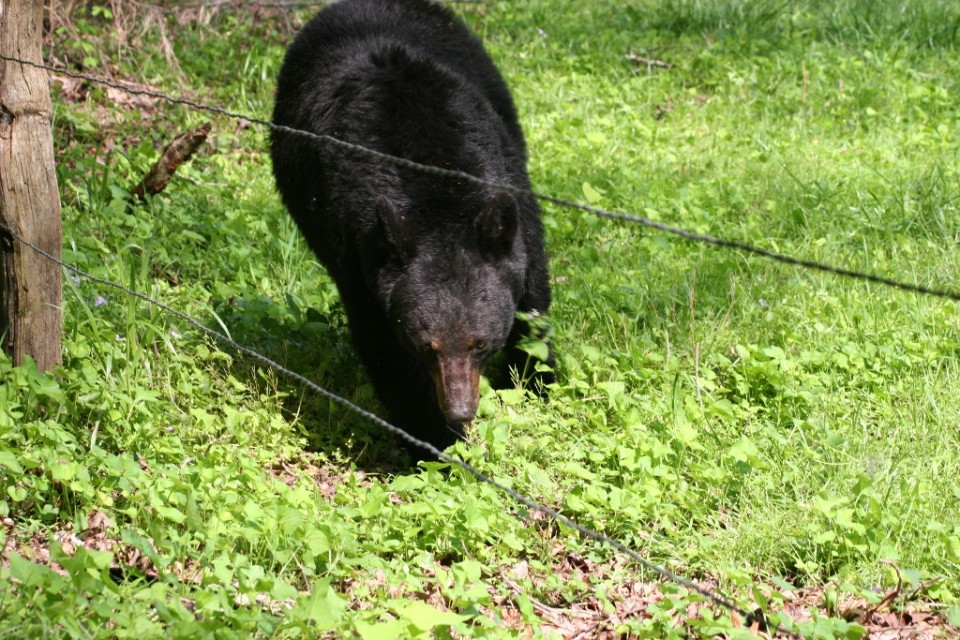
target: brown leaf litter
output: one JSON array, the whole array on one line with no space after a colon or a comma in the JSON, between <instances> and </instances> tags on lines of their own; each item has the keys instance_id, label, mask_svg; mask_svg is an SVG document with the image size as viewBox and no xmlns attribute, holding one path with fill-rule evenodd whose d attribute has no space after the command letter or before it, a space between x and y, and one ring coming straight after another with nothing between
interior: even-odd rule
<instances>
[{"instance_id":1,"label":"brown leaf litter","mask_svg":"<svg viewBox=\"0 0 960 640\"><path fill-rule=\"evenodd\" d=\"M567 640L610 640L636 637L622 632L625 624L652 619L651 608L676 593L676 588L659 582L639 579L633 566L621 559L600 563L566 548L560 540L552 537L550 573L568 588L550 591L548 575L525 560L497 567L487 581L489 605L478 606L478 611L526 637L533 637L536 631L551 633ZM63 574L63 568L50 560L50 539L57 541L66 555L73 555L79 547L114 554L113 568L120 577L134 569L149 580L159 575L148 555L118 539L108 515L98 509L89 514L85 530L74 531L68 522L47 538L37 535L24 539L15 535L13 519L5 518L1 521L7 533L0 560L7 567L12 551ZM833 614L865 626L868 640L934 640L960 637L960 630L948 624L941 607L915 600L916 591L903 597L899 586L873 604L852 596L840 602ZM391 582L384 571L356 571L353 577L341 582L337 588L355 611L372 608L375 594L392 599L418 599L442 611L456 611L454 594L446 595L453 586L448 567L438 564L421 567L426 578L419 593L411 591L408 584ZM805 587L785 593L775 586L758 585L767 596L779 592L784 599L768 613L783 613L798 623L813 621L815 615L826 616L824 586ZM671 624L680 630L693 622L705 620L707 610L715 616L720 613L712 603L693 602L672 614ZM294 605L293 599L274 600L264 593L255 597L237 596L235 606L257 606L278 616ZM299 469L308 471L329 500L343 479L309 463ZM170 569L182 583L199 583L204 569L193 560L172 563ZM271 473L289 484L302 477L293 467L282 464ZM538 630L530 626L520 608L524 600L530 603L540 621ZM773 637L755 622L750 628L753 636L764 638ZM719 587L715 580L700 580L700 584L713 590ZM441 568L447 577L444 583L439 578Z\"/></svg>"}]
</instances>

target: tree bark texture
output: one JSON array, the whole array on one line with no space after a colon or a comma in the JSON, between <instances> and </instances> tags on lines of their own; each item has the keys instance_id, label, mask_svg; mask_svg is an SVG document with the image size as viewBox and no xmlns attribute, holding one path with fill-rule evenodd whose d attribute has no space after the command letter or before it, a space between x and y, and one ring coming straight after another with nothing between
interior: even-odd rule
<instances>
[{"instance_id":1,"label":"tree bark texture","mask_svg":"<svg viewBox=\"0 0 960 640\"><path fill-rule=\"evenodd\" d=\"M46 71L12 62L0 61L0 221L28 241L57 257L61 255L62 237L60 203L56 178L51 126L51 101ZM41 370L50 370L61 361L61 267L0 231L0 333L3 349L14 357L15 364L21 364L25 355L31 356ZM0 53L32 62L41 62L43 0L0 0Z\"/></svg>"}]
</instances>

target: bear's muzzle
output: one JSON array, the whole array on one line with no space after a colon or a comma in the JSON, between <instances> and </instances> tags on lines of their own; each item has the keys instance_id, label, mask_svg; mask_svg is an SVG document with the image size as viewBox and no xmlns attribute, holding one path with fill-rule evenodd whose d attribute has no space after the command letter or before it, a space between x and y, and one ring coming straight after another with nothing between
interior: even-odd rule
<instances>
[{"instance_id":1,"label":"bear's muzzle","mask_svg":"<svg viewBox=\"0 0 960 640\"><path fill-rule=\"evenodd\" d=\"M474 359L468 355L440 357L437 361L436 371L431 371L435 386L439 407L449 423L459 424L468 423L476 417L479 401L479 379L481 371Z\"/></svg>"}]
</instances>

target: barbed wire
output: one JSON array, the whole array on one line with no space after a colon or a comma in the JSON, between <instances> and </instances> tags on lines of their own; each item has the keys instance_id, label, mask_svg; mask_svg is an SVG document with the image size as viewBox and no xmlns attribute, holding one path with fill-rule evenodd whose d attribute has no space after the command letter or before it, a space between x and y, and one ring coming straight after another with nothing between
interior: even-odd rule
<instances>
[{"instance_id":1,"label":"barbed wire","mask_svg":"<svg viewBox=\"0 0 960 640\"><path fill-rule=\"evenodd\" d=\"M172 95L156 90L137 87L95 76L1 54L0 60L18 63L127 92L134 95L142 95L262 126L272 130L302 137L349 152L386 162L400 167L439 177L453 178L517 195L530 197L565 208L579 210L602 218L633 223L690 241L740 251L781 263L852 279L870 282L900 290L960 302L960 291L914 284L880 275L795 257L739 241L726 239L706 234L690 231L632 213L617 212L538 192L530 189L483 179L462 171L442 168L413 161L330 136L274 123L268 120L190 99Z\"/></svg>"},{"instance_id":2,"label":"barbed wire","mask_svg":"<svg viewBox=\"0 0 960 640\"><path fill-rule=\"evenodd\" d=\"M772 629L778 633L802 640L803 636L778 624L774 627L762 611L750 612L729 598L697 582L679 575L645 558L616 539L579 523L555 509L537 502L532 498L498 481L464 461L448 454L428 442L419 439L380 417L345 398L325 388L303 375L209 327L197 319L165 303L113 281L91 274L55 256L25 238L0 221L0 230L16 241L82 278L115 289L149 304L183 321L231 348L302 384L312 391L394 434L409 443L430 453L446 463L459 468L473 476L480 482L493 487L529 509L544 514L596 542L610 546L645 568L664 578L699 594L717 605L742 616L746 625L756 623L766 629Z\"/></svg>"}]
</instances>

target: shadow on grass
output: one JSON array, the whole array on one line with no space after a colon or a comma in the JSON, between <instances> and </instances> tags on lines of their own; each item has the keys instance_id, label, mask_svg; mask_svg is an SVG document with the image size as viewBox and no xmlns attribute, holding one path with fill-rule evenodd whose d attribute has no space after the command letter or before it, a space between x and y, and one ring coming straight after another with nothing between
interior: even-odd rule
<instances>
[{"instance_id":1,"label":"shadow on grass","mask_svg":"<svg viewBox=\"0 0 960 640\"><path fill-rule=\"evenodd\" d=\"M215 310L235 341L306 377L325 389L377 415L385 417L386 413L377 400L364 370L350 343L350 335L342 309L337 306L327 312L300 308L291 300L281 303L264 296L220 301ZM400 473L410 471L416 462L399 438L340 404L320 396L296 381L279 372L272 372L263 364L241 355L234 360L231 373L250 388L269 386L284 395L284 410L311 450L324 454L331 459L352 461L360 470L372 473Z\"/></svg>"}]
</instances>

